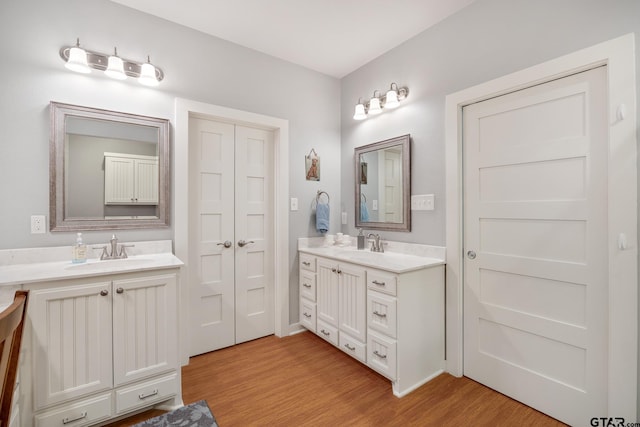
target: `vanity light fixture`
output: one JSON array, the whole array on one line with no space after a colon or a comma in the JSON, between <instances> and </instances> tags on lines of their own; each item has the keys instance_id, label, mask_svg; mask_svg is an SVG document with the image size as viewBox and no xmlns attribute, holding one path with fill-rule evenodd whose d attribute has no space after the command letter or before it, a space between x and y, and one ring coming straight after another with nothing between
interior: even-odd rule
<instances>
[{"instance_id":1,"label":"vanity light fixture","mask_svg":"<svg viewBox=\"0 0 640 427\"><path fill-rule=\"evenodd\" d=\"M114 54L105 54L80 48L79 38L75 46L63 46L60 50L60 56L65 62L67 68L77 72L88 73L93 69L103 71L110 77L123 80L129 77L136 78L141 84L149 86L157 86L159 82L164 79L164 74L162 70L151 63L148 56L146 62L139 62L121 58L114 48Z\"/></svg>"},{"instance_id":2,"label":"vanity light fixture","mask_svg":"<svg viewBox=\"0 0 640 427\"><path fill-rule=\"evenodd\" d=\"M392 109L399 106L399 102L407 97L408 93L408 89L405 87L400 87L395 83L391 83L390 89L382 96L376 96L376 92L380 92L378 90L374 91L374 95L365 105L361 101L356 105L353 118L356 120L361 120L365 119L370 115L380 114L385 109Z\"/></svg>"}]
</instances>

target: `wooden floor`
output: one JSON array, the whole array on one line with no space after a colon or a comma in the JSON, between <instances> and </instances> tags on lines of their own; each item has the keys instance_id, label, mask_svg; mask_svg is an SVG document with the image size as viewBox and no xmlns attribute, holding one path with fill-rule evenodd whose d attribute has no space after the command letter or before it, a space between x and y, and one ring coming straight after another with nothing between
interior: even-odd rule
<instances>
[{"instance_id":1,"label":"wooden floor","mask_svg":"<svg viewBox=\"0 0 640 427\"><path fill-rule=\"evenodd\" d=\"M560 426L564 424L467 378L457 378L444 373L403 398L393 396L390 382L386 379L309 332L304 333L280 339L272 336L191 358L189 365L182 369L183 397L185 405L205 398L221 427L248 426L514 426ZM159 411L149 411L111 426L127 426L162 413Z\"/></svg>"}]
</instances>

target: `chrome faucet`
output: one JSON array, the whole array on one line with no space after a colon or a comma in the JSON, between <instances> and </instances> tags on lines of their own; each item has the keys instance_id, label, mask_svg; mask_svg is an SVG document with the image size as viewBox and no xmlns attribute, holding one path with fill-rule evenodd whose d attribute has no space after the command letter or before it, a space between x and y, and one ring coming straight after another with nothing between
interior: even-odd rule
<instances>
[{"instance_id":1,"label":"chrome faucet","mask_svg":"<svg viewBox=\"0 0 640 427\"><path fill-rule=\"evenodd\" d=\"M99 260L124 259L128 258L125 248L136 246L134 245L127 245L121 244L118 250L118 240L115 234L113 234L109 242L110 246L110 254L108 251L108 247L109 246L105 245L101 247L96 247L103 249Z\"/></svg>"},{"instance_id":2,"label":"chrome faucet","mask_svg":"<svg viewBox=\"0 0 640 427\"><path fill-rule=\"evenodd\" d=\"M368 233L367 238L370 239L374 238L371 242L371 251L383 253L384 251L383 243L379 234Z\"/></svg>"}]
</instances>

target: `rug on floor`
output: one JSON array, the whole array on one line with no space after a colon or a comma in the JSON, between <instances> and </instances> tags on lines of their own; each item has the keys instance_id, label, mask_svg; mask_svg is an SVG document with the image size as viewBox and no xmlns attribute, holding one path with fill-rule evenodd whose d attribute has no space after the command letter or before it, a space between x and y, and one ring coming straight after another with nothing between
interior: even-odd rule
<instances>
[{"instance_id":1,"label":"rug on floor","mask_svg":"<svg viewBox=\"0 0 640 427\"><path fill-rule=\"evenodd\" d=\"M219 427L206 401L201 399L200 401L184 406L175 410L134 425L133 427Z\"/></svg>"}]
</instances>

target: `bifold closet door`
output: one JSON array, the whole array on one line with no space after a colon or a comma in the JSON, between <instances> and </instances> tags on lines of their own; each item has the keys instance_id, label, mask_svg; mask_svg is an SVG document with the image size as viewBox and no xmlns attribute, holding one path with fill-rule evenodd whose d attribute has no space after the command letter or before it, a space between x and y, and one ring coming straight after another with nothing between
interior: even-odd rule
<instances>
[{"instance_id":1,"label":"bifold closet door","mask_svg":"<svg viewBox=\"0 0 640 427\"><path fill-rule=\"evenodd\" d=\"M272 132L197 118L190 118L190 186L189 202L194 208L189 227L190 260L189 264L191 336L190 355L196 355L274 333L273 208L273 137Z\"/></svg>"}]
</instances>

